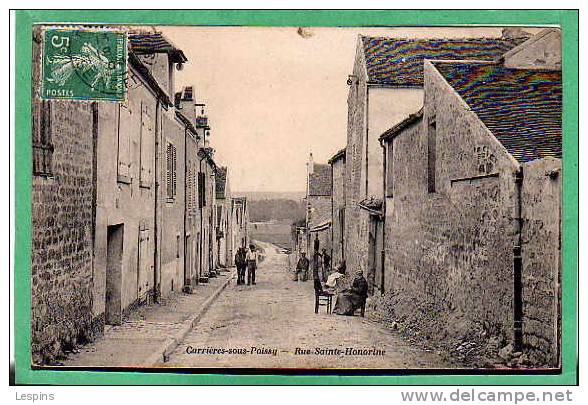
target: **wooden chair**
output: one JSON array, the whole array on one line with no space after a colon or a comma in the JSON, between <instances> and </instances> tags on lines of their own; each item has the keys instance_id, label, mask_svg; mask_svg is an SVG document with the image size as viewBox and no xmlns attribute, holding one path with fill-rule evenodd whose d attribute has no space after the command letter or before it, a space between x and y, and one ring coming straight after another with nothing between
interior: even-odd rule
<instances>
[{"instance_id":1,"label":"wooden chair","mask_svg":"<svg viewBox=\"0 0 588 405\"><path fill-rule=\"evenodd\" d=\"M315 313L318 313L320 306L326 306L326 310L327 314L332 314L332 300L333 294L329 292L324 291L321 284L320 280L314 280L315 300Z\"/></svg>"}]
</instances>

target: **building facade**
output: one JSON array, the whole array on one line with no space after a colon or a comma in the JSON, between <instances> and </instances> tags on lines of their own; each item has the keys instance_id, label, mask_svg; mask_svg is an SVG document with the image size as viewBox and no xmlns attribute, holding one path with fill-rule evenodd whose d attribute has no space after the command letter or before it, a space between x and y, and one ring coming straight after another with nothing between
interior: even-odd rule
<instances>
[{"instance_id":1,"label":"building facade","mask_svg":"<svg viewBox=\"0 0 588 405\"><path fill-rule=\"evenodd\" d=\"M308 166L306 202L306 229L307 243L306 250L309 255L315 250L322 251L323 247L330 255L331 249L331 192L332 186L331 167L327 164L318 164L314 162L312 154L310 154L309 159Z\"/></svg>"},{"instance_id":2,"label":"building facade","mask_svg":"<svg viewBox=\"0 0 588 405\"><path fill-rule=\"evenodd\" d=\"M514 38L416 39L358 37L354 67L347 83L350 87L348 95L348 126L346 156L346 216L355 220L346 222L345 233L347 250L345 255L348 267L363 270L367 275L371 290L384 288L380 281L383 270L382 238L384 231L381 223L383 199L383 157L378 139L381 134L421 107L423 102L423 59L461 59L494 60L523 41L526 37L521 35Z\"/></svg>"},{"instance_id":3,"label":"building facade","mask_svg":"<svg viewBox=\"0 0 588 405\"><path fill-rule=\"evenodd\" d=\"M247 220L246 200L234 205L239 214L229 215L231 209L230 196L218 210L216 204L216 176L219 169L213 158L213 150L208 144L209 128L202 104L195 103L192 87L186 87L172 99L176 67L188 61L185 56L159 33L129 32L128 62L129 66L126 101L121 103L101 103L39 100L36 88L33 92L33 155L31 303L31 350L34 364L51 364L66 351L93 339L104 331L104 324L120 325L128 313L138 306L155 302L181 291L192 294L194 285L212 275L220 263L230 264L220 250L230 249L225 241L218 242L218 236L234 228L236 237L247 239ZM33 40L33 56L38 60L41 42L40 29L35 29ZM33 63L33 82L39 84L39 63ZM217 212L223 212L222 221L218 223ZM223 183L228 184L226 168ZM240 221L238 225L231 223L235 218Z\"/></svg>"},{"instance_id":4,"label":"building facade","mask_svg":"<svg viewBox=\"0 0 588 405\"><path fill-rule=\"evenodd\" d=\"M393 300L394 315L437 342L475 342L483 354L492 355L492 350L511 344L517 350L525 350L529 356L527 364L557 366L559 353L558 321L559 317L559 226L561 150L561 73L556 70L511 69L496 63L456 61L425 61L424 66L424 107L386 132L381 138L385 148L385 286Z\"/></svg>"},{"instance_id":5,"label":"building facade","mask_svg":"<svg viewBox=\"0 0 588 405\"><path fill-rule=\"evenodd\" d=\"M331 215L332 221L331 234L332 240L331 244L332 248L332 263L335 266L345 260L345 212L345 201L346 197L345 176L346 150L342 149L335 154L328 162L331 166L332 185L331 198Z\"/></svg>"}]
</instances>

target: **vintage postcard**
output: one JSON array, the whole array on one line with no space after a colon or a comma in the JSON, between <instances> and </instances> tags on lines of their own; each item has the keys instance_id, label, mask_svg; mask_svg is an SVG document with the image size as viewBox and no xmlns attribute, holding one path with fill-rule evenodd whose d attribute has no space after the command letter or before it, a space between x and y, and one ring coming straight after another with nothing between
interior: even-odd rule
<instances>
[{"instance_id":1,"label":"vintage postcard","mask_svg":"<svg viewBox=\"0 0 588 405\"><path fill-rule=\"evenodd\" d=\"M36 23L31 26L31 134L30 367L34 370L132 370L201 373L269 372L274 373L474 373L559 374L562 369L562 224L563 144L562 27L533 25L473 26L233 26L120 24Z\"/></svg>"}]
</instances>

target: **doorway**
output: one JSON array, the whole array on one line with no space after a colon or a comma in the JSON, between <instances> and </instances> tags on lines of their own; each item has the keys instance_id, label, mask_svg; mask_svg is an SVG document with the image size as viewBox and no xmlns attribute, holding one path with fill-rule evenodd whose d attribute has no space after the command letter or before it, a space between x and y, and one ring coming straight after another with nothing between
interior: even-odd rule
<instances>
[{"instance_id":1,"label":"doorway","mask_svg":"<svg viewBox=\"0 0 588 405\"><path fill-rule=\"evenodd\" d=\"M120 325L122 322L122 268L123 248L124 224L120 224L107 227L107 258L106 273L105 320L106 324L115 325Z\"/></svg>"}]
</instances>

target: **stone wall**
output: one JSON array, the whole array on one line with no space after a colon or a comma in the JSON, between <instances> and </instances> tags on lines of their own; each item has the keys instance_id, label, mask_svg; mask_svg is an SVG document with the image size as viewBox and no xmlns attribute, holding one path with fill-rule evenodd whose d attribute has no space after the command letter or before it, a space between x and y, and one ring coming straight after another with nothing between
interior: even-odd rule
<instances>
[{"instance_id":1,"label":"stone wall","mask_svg":"<svg viewBox=\"0 0 588 405\"><path fill-rule=\"evenodd\" d=\"M332 223L331 227L332 237L332 261L333 265L336 265L342 261L344 257L344 248L345 242L343 237L344 233L345 209L345 157L338 159L332 163L333 180L332 201Z\"/></svg>"},{"instance_id":2,"label":"stone wall","mask_svg":"<svg viewBox=\"0 0 588 405\"><path fill-rule=\"evenodd\" d=\"M426 62L425 67L425 106L423 120L407 128L394 140L393 167L393 198L387 199L386 226L386 284L392 298L395 317L420 330L423 335L444 344L485 341L494 336L501 344L513 340L513 261L515 196L514 173L518 166L438 74ZM428 193L427 136L432 121L436 126L436 148L435 192ZM492 159L493 167L483 166L487 171L481 173L479 161L482 149Z\"/></svg>"},{"instance_id":3,"label":"stone wall","mask_svg":"<svg viewBox=\"0 0 588 405\"><path fill-rule=\"evenodd\" d=\"M160 248L161 276L161 297L166 297L172 292L180 291L184 284L184 241L185 233L184 229L185 185L185 131L183 125L170 114L162 114L162 143L160 151L161 160L161 169L163 174L161 206L160 230L161 240ZM175 179L166 178L167 149L171 144L175 151ZM168 181L175 183L175 192L171 198L167 193Z\"/></svg>"},{"instance_id":4,"label":"stone wall","mask_svg":"<svg viewBox=\"0 0 588 405\"><path fill-rule=\"evenodd\" d=\"M307 196L307 226L309 230L327 221L331 220L331 196ZM324 247L329 251L331 250L331 235L330 228L316 233L311 233L307 252L312 252L314 244L315 237L318 233L318 236L321 252Z\"/></svg>"},{"instance_id":5,"label":"stone wall","mask_svg":"<svg viewBox=\"0 0 588 405\"><path fill-rule=\"evenodd\" d=\"M360 252L367 252L367 235L360 233L358 220L351 220L351 218L359 218L360 212L357 203L365 198L365 160L366 152L365 135L367 104L367 79L361 41L359 38L357 46L353 72L347 100L348 110L347 144L346 149L345 182L346 192L345 196L346 216L347 220L345 226L346 254L347 268L358 268L361 257Z\"/></svg>"},{"instance_id":6,"label":"stone wall","mask_svg":"<svg viewBox=\"0 0 588 405\"><path fill-rule=\"evenodd\" d=\"M522 251L523 259L523 335L524 343L534 363L543 365L558 366L559 362L560 290L560 244L561 160L548 158L526 163L523 168L524 177L522 189L523 247Z\"/></svg>"},{"instance_id":7,"label":"stone wall","mask_svg":"<svg viewBox=\"0 0 588 405\"><path fill-rule=\"evenodd\" d=\"M155 154L156 118L158 107L156 98L135 70L131 70L129 80L133 85L129 87L126 104L101 103L98 107L97 174L96 229L95 239L94 306L95 314L105 317L109 323L118 322L109 316L104 316L106 312L119 312L118 309L107 310L109 278L114 272L108 269L109 230L120 227L123 235L121 266L119 280L112 281L118 285L116 295L120 295L120 305L121 315L128 312L138 305L152 300L156 288L154 255L155 249Z\"/></svg>"},{"instance_id":8,"label":"stone wall","mask_svg":"<svg viewBox=\"0 0 588 405\"><path fill-rule=\"evenodd\" d=\"M187 137L186 148L186 172L186 205L185 228L186 243L185 252L185 271L186 283L192 286L198 283L200 271L200 233L201 235L200 210L198 204L198 181L199 159L197 155L199 144L196 138L189 133Z\"/></svg>"},{"instance_id":9,"label":"stone wall","mask_svg":"<svg viewBox=\"0 0 588 405\"><path fill-rule=\"evenodd\" d=\"M31 348L34 363L40 364L52 361L65 350L90 339L102 330L100 323L93 316L92 276L93 184L93 165L92 108L90 103L75 103L60 101L51 101L51 115L54 151L52 177L33 176L32 189L32 252L31 275Z\"/></svg>"},{"instance_id":10,"label":"stone wall","mask_svg":"<svg viewBox=\"0 0 588 405\"><path fill-rule=\"evenodd\" d=\"M92 253L94 165L93 127L94 117L91 103L59 101L50 101L51 142L54 148L50 173L45 176L33 174L31 196L32 230L31 275L31 351L33 364L48 364L79 343L84 343L103 331L102 322L93 315L92 277L93 271ZM39 83L40 30L34 29L32 76L33 83ZM39 139L41 106L36 88L33 94L32 121L33 139Z\"/></svg>"}]
</instances>

